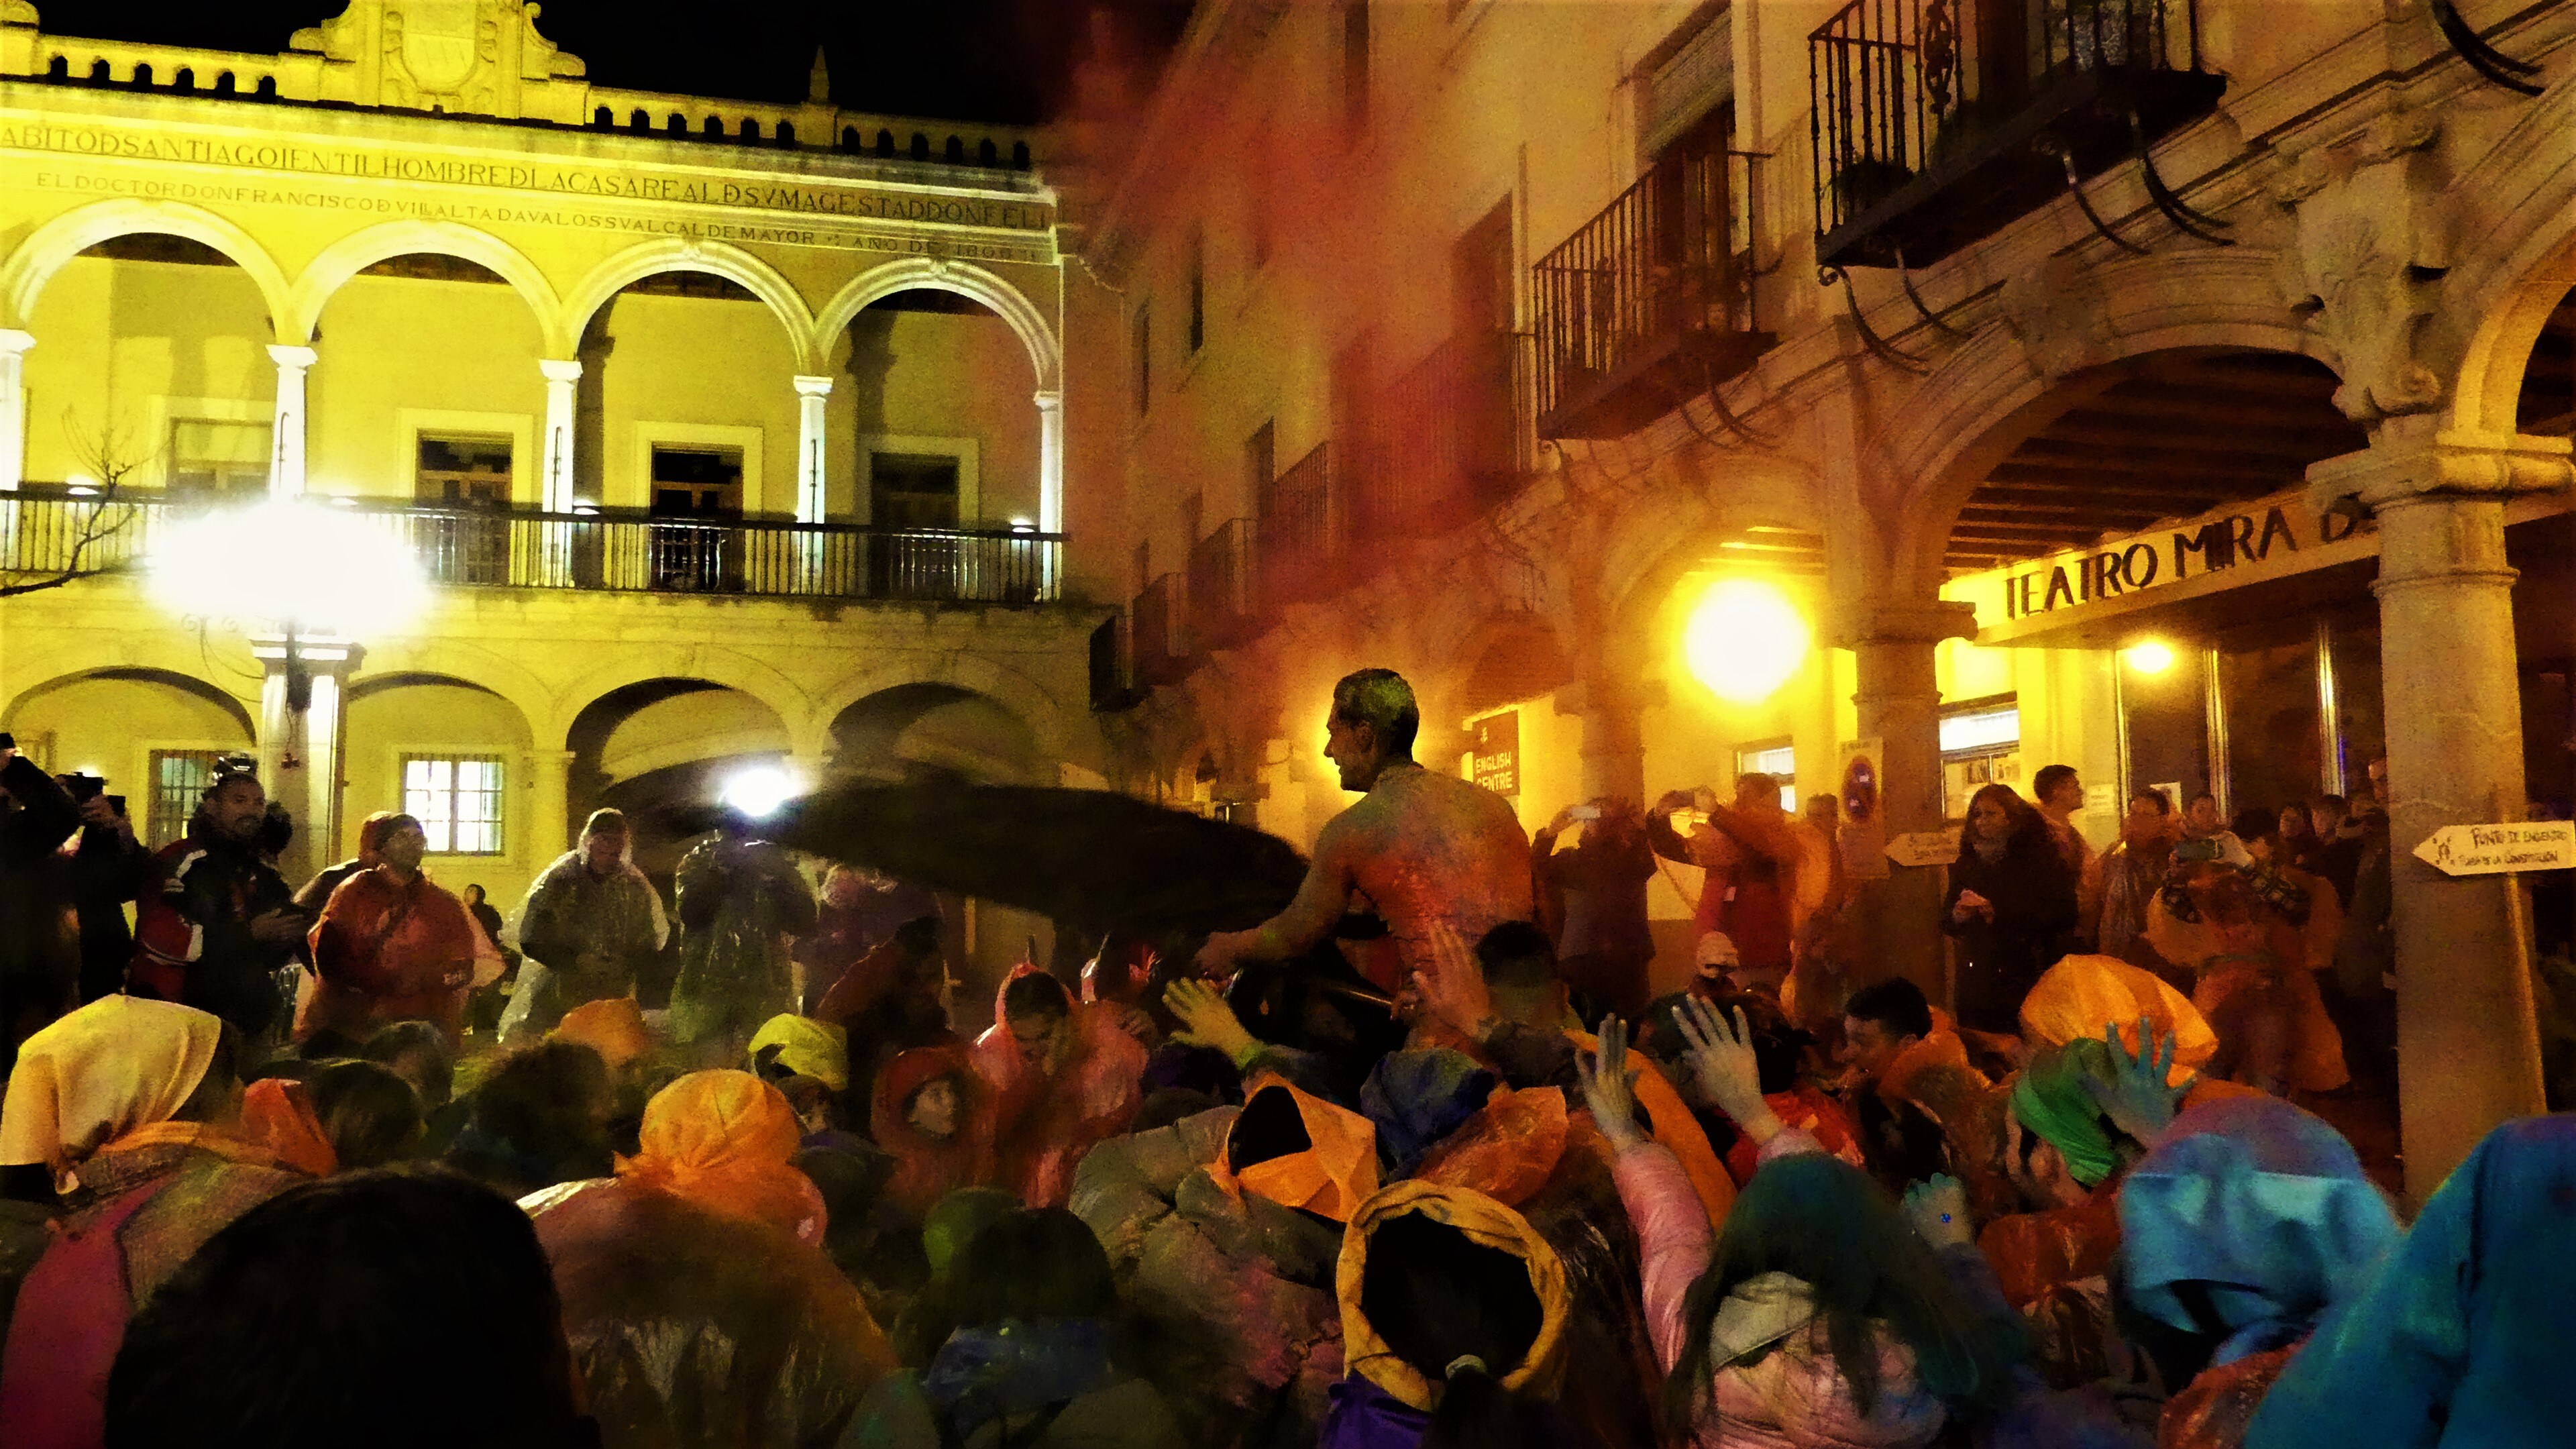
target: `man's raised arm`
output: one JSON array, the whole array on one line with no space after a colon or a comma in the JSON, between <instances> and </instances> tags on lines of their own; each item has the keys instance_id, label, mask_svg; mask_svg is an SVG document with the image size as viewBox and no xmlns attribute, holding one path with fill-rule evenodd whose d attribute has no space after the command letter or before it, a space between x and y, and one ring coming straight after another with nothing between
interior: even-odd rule
<instances>
[{"instance_id":1,"label":"man's raised arm","mask_svg":"<svg viewBox=\"0 0 2576 1449\"><path fill-rule=\"evenodd\" d=\"M1282 960L1297 956L1324 939L1345 912L1352 888L1351 833L1340 816L1335 818L1319 835L1316 854L1295 898L1279 914L1251 930L1211 934L1195 960L1200 972L1211 977L1226 974L1237 962Z\"/></svg>"}]
</instances>

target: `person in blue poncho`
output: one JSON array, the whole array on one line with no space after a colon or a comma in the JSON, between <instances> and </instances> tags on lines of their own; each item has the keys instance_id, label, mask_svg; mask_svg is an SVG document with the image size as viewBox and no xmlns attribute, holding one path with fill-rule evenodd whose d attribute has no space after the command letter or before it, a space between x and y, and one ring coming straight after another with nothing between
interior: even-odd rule
<instances>
[{"instance_id":1,"label":"person in blue poncho","mask_svg":"<svg viewBox=\"0 0 2576 1449\"><path fill-rule=\"evenodd\" d=\"M2567 1345L2576 1339L2576 1253L2569 1250L2571 1228L2576 1228L2576 1115L2514 1121L2496 1129L2443 1183L2379 1273L2324 1320L2305 1350L2284 1371L2249 1427L2249 1449L2417 1449L2576 1443L2566 1392Z\"/></svg>"}]
</instances>

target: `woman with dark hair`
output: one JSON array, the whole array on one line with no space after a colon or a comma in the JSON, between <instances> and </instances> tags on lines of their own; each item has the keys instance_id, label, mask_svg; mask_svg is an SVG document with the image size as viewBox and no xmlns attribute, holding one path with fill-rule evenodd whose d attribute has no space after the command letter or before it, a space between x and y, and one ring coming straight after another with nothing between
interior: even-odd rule
<instances>
[{"instance_id":1,"label":"woman with dark hair","mask_svg":"<svg viewBox=\"0 0 2576 1449\"><path fill-rule=\"evenodd\" d=\"M1600 1052L1583 1063L1583 1087L1595 1120L1616 1149L1619 1191L1640 1237L1645 1305L1658 1356L1667 1371L1667 1423L1702 1448L1772 1443L1916 1446L1932 1443L1958 1411L1997 1404L2012 1390L2009 1354L1998 1330L1954 1290L1932 1248L1913 1232L1895 1204L1858 1168L1816 1151L1812 1138L1784 1127L1762 1098L1750 1027L1740 1015L1732 1027L1696 1002L1681 1017L1702 1088L1761 1145L1762 1166L1715 1233L1670 1153L1648 1141L1634 1121L1628 1092L1624 1026L1605 1022Z\"/></svg>"},{"instance_id":2,"label":"woman with dark hair","mask_svg":"<svg viewBox=\"0 0 2576 1449\"><path fill-rule=\"evenodd\" d=\"M1090 1227L1067 1210L1050 1208L1013 1212L978 1231L951 1268L945 1298L958 1326L922 1373L902 1372L883 1380L861 1405L840 1441L842 1449L1006 1449L1180 1449L1184 1439L1157 1390L1119 1365L1113 1343L1117 1296L1110 1263Z\"/></svg>"},{"instance_id":3,"label":"woman with dark hair","mask_svg":"<svg viewBox=\"0 0 2576 1449\"><path fill-rule=\"evenodd\" d=\"M2040 814L2008 786L1989 783L1972 796L1958 858L1951 868L1941 925L1960 942L1955 1011L1959 1024L1972 1030L2008 1035L2016 1030L2021 999L2038 977L2064 953L2064 943L2079 917L2074 878Z\"/></svg>"},{"instance_id":4,"label":"woman with dark hair","mask_svg":"<svg viewBox=\"0 0 2576 1449\"><path fill-rule=\"evenodd\" d=\"M1392 1185L1360 1206L1346 1234L1337 1274L1349 1377L1336 1386L1318 1449L1530 1449L1561 1440L1549 1409L1568 1331L1569 1296L1563 1262L1526 1220L1503 1204L1467 1189L1410 1180Z\"/></svg>"}]
</instances>

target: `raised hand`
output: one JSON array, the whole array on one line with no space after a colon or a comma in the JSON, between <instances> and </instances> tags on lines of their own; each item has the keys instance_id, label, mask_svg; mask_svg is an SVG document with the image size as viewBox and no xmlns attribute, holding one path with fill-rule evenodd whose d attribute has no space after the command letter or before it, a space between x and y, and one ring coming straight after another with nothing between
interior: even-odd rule
<instances>
[{"instance_id":1,"label":"raised hand","mask_svg":"<svg viewBox=\"0 0 2576 1449\"><path fill-rule=\"evenodd\" d=\"M1173 1034L1173 1041L1217 1049L1240 1064L1256 1051L1258 1045L1214 987L1195 979L1183 978L1172 981L1164 990L1164 1003L1182 1023L1183 1029Z\"/></svg>"},{"instance_id":2,"label":"raised hand","mask_svg":"<svg viewBox=\"0 0 2576 1449\"><path fill-rule=\"evenodd\" d=\"M1433 923L1427 932L1433 963L1430 970L1413 972L1411 979L1423 1008L1473 1041L1482 1042L1491 1036L1498 1025L1481 967L1461 935L1446 923Z\"/></svg>"},{"instance_id":3,"label":"raised hand","mask_svg":"<svg viewBox=\"0 0 2576 1449\"><path fill-rule=\"evenodd\" d=\"M1908 1187L1901 1206L1920 1238L1936 1249L1955 1246L1972 1246L1976 1240L1965 1189L1958 1179L1943 1173Z\"/></svg>"},{"instance_id":4,"label":"raised hand","mask_svg":"<svg viewBox=\"0 0 2576 1449\"><path fill-rule=\"evenodd\" d=\"M1635 1071L1628 1066L1628 1026L1614 1015L1604 1017L1599 1028L1597 1052L1576 1054L1578 1082L1586 1104L1603 1135L1620 1151L1644 1141L1644 1134L1635 1121L1632 1085Z\"/></svg>"},{"instance_id":5,"label":"raised hand","mask_svg":"<svg viewBox=\"0 0 2576 1449\"><path fill-rule=\"evenodd\" d=\"M2105 1035L2114 1071L2109 1081L2087 1079L2087 1088L2104 1115L2124 1133L2142 1144L2152 1144L2170 1123L2185 1089L2168 1085L2178 1048L2175 1035L2156 1036L2150 1019L2142 1016L2136 1024L2139 1048L2134 1054L2125 1046L2118 1023L2107 1024Z\"/></svg>"},{"instance_id":6,"label":"raised hand","mask_svg":"<svg viewBox=\"0 0 2576 1449\"><path fill-rule=\"evenodd\" d=\"M1734 1011L1732 1025L1706 1001L1686 996L1674 1013L1676 1023L1688 1046L1684 1058L1702 1094L1761 1144L1785 1129L1762 1096L1752 1031L1741 1007Z\"/></svg>"}]
</instances>

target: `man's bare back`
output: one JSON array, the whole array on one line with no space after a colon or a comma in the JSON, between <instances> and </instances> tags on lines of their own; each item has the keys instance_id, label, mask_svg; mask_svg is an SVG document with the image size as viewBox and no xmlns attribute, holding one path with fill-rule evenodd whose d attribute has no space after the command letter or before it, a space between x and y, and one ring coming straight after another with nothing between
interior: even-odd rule
<instances>
[{"instance_id":1,"label":"man's bare back","mask_svg":"<svg viewBox=\"0 0 2576 1449\"><path fill-rule=\"evenodd\" d=\"M1533 917L1527 838L1507 800L1466 780L1412 766L1387 770L1365 796L1328 824L1319 838L1316 859L1298 905L1320 887L1340 896L1344 911L1373 910L1387 922L1394 945L1391 961L1383 951L1360 965L1381 987L1394 990L1407 972L1432 969L1428 930L1435 923L1448 924L1470 945L1502 921Z\"/></svg>"}]
</instances>

